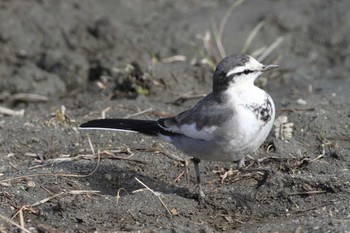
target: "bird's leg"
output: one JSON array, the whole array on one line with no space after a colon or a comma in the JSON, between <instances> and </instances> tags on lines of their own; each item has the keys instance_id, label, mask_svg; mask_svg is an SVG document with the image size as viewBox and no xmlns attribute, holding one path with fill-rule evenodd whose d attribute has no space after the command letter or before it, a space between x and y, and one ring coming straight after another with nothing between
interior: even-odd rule
<instances>
[{"instance_id":1,"label":"bird's leg","mask_svg":"<svg viewBox=\"0 0 350 233\"><path fill-rule=\"evenodd\" d=\"M245 157L243 157L243 158L239 160L238 164L238 168L236 168L240 171L244 169L246 165L245 164Z\"/></svg>"},{"instance_id":2,"label":"bird's leg","mask_svg":"<svg viewBox=\"0 0 350 233\"><path fill-rule=\"evenodd\" d=\"M202 189L201 184L201 180L199 168L199 164L201 160L195 157L193 157L192 160L194 164L195 173L196 173L197 186L198 190L199 198L200 199L204 197L205 197L205 195Z\"/></svg>"},{"instance_id":3,"label":"bird's leg","mask_svg":"<svg viewBox=\"0 0 350 233\"><path fill-rule=\"evenodd\" d=\"M189 168L189 160L193 160L191 159L186 158L185 161L185 174L187 183L190 183Z\"/></svg>"}]
</instances>

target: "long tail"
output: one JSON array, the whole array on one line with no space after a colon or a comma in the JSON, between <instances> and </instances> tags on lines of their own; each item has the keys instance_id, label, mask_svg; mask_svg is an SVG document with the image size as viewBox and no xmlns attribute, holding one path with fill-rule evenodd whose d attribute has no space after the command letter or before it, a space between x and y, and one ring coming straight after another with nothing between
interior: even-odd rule
<instances>
[{"instance_id":1,"label":"long tail","mask_svg":"<svg viewBox=\"0 0 350 233\"><path fill-rule=\"evenodd\" d=\"M133 132L137 132L148 135L152 136L156 136L160 134L160 133L164 131L164 129L160 127L157 121L148 120L128 119L99 119L95 120L92 120L87 122L80 125L79 128L84 129L92 129L109 130L126 131Z\"/></svg>"}]
</instances>

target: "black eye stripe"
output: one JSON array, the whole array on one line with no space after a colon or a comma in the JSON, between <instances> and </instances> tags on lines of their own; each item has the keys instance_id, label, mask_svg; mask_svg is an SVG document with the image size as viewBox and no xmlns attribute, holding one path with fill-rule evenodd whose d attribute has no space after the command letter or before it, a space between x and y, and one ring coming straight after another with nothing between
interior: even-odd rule
<instances>
[{"instance_id":1,"label":"black eye stripe","mask_svg":"<svg viewBox=\"0 0 350 233\"><path fill-rule=\"evenodd\" d=\"M249 73L253 73L254 71L246 69L247 70L245 70L241 72L235 73L235 75L242 75L243 74L248 75Z\"/></svg>"},{"instance_id":2,"label":"black eye stripe","mask_svg":"<svg viewBox=\"0 0 350 233\"><path fill-rule=\"evenodd\" d=\"M253 72L254 71L250 70L247 69L242 72L246 75Z\"/></svg>"},{"instance_id":3,"label":"black eye stripe","mask_svg":"<svg viewBox=\"0 0 350 233\"><path fill-rule=\"evenodd\" d=\"M248 74L256 72L257 71L247 69L241 72L234 73L228 76L225 76L229 79L231 79L235 77L235 76L239 76L245 74L243 75L248 75Z\"/></svg>"}]
</instances>

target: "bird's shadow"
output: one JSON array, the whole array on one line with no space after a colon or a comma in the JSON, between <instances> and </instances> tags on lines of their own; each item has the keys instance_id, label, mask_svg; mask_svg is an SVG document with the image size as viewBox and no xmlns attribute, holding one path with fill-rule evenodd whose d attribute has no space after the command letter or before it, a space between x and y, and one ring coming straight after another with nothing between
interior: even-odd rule
<instances>
[{"instance_id":1,"label":"bird's shadow","mask_svg":"<svg viewBox=\"0 0 350 233\"><path fill-rule=\"evenodd\" d=\"M116 196L117 194L122 196L133 192L133 191L147 188L135 179L136 178L139 180L149 188L156 192L160 192L166 194L175 194L185 198L196 199L197 196L195 192L195 184L189 183L189 186L193 187L193 190L183 187L151 177L131 169L117 166L111 163L107 164L101 163L94 173L85 177L77 178L83 183L84 183L92 189L90 190L96 190L103 195L107 195ZM93 163L65 162L64 163L56 164L54 168L63 170L68 173L71 173L85 175L90 173L94 168L97 165Z\"/></svg>"},{"instance_id":2,"label":"bird's shadow","mask_svg":"<svg viewBox=\"0 0 350 233\"><path fill-rule=\"evenodd\" d=\"M186 184L189 188L177 184L173 184L169 178L169 182L165 181L145 175L142 171L138 171L141 166L135 166L135 169L130 169L130 166L126 167L120 166L113 161L104 160L91 175L85 177L77 178L85 186L84 189L96 190L103 195L118 196L116 195L124 196L133 193L134 191L146 188L144 185L156 192L159 192L165 194L176 194L176 195L184 198L191 199L201 202L205 202L211 206L217 206L216 199L220 199L225 196L231 196L232 200L236 200L240 203L243 203L242 199L247 199L244 203L253 201L248 198L241 195L241 194L234 191L234 189L229 190L222 188L219 196L209 191L204 199L200 198L197 192L196 183L190 181ZM74 162L66 162L54 165L54 169L64 170L67 173L86 175L91 173L94 169L97 163L89 162L72 161ZM257 189L262 185L258 180ZM266 183L266 177L263 177L263 183ZM138 182L135 177L143 183Z\"/></svg>"}]
</instances>

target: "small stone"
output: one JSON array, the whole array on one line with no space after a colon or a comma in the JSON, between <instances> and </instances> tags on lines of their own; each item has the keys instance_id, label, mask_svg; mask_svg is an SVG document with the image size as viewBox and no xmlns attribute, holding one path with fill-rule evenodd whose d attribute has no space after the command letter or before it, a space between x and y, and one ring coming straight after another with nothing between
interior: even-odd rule
<instances>
[{"instance_id":1,"label":"small stone","mask_svg":"<svg viewBox=\"0 0 350 233\"><path fill-rule=\"evenodd\" d=\"M111 174L105 174L105 178L109 181L113 179L112 178Z\"/></svg>"},{"instance_id":2,"label":"small stone","mask_svg":"<svg viewBox=\"0 0 350 233\"><path fill-rule=\"evenodd\" d=\"M305 105L308 103L306 101L302 99L298 99L296 103L299 105Z\"/></svg>"}]
</instances>

